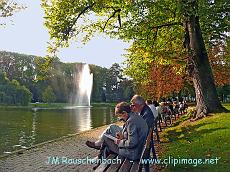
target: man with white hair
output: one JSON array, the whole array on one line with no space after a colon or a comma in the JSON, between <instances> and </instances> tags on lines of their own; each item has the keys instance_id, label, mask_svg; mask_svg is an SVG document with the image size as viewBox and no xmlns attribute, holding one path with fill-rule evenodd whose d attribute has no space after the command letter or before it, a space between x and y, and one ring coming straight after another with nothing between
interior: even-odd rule
<instances>
[{"instance_id":1,"label":"man with white hair","mask_svg":"<svg viewBox=\"0 0 230 172\"><path fill-rule=\"evenodd\" d=\"M149 129L152 128L153 128L154 124L154 116L152 111L147 104L146 105L144 98L139 95L134 95L131 100L131 107L132 111L140 114L146 122L148 125Z\"/></svg>"},{"instance_id":2,"label":"man with white hair","mask_svg":"<svg viewBox=\"0 0 230 172\"><path fill-rule=\"evenodd\" d=\"M155 121L153 113L149 106L145 103L145 101L143 97L139 95L134 95L131 100L131 110L134 112L139 113L139 114L146 122L148 126L149 130L151 129L149 128L158 129L153 127L155 127ZM157 159L155 150L154 145L153 136L151 139L151 146L150 146L152 150L154 160L155 159ZM158 135L158 132L157 133ZM158 137L159 139L159 136Z\"/></svg>"},{"instance_id":3,"label":"man with white hair","mask_svg":"<svg viewBox=\"0 0 230 172\"><path fill-rule=\"evenodd\" d=\"M147 123L148 129L149 132L150 128L154 128L155 120L154 121L154 116L151 110L145 102L145 101L141 96L137 95L135 95L131 100L131 106L130 104L131 111L139 114L144 120ZM110 125L102 134L99 139L95 142L87 141L86 144L89 147L97 149L100 149L101 146L106 137L105 134L109 132L110 134L115 135L116 133L120 133L123 129L123 128L116 125ZM153 144L153 140L151 144L152 146L154 158L156 158L155 150Z\"/></svg>"},{"instance_id":4,"label":"man with white hair","mask_svg":"<svg viewBox=\"0 0 230 172\"><path fill-rule=\"evenodd\" d=\"M120 127L115 125L110 125L102 134L100 138L96 142L86 141L86 145L91 148L100 149L103 147L103 143L112 152L122 156L130 159L131 160L135 160L140 159L145 142L148 132L148 128L147 124L143 118L137 114L131 111L130 105L129 104L125 102L121 102L116 105L115 110L115 115L124 122L123 128Z\"/></svg>"}]
</instances>

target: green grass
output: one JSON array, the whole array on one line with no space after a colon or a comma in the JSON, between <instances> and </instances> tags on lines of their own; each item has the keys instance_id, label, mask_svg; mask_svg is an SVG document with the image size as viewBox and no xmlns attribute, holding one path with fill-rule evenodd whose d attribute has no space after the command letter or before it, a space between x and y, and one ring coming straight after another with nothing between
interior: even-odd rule
<instances>
[{"instance_id":1,"label":"green grass","mask_svg":"<svg viewBox=\"0 0 230 172\"><path fill-rule=\"evenodd\" d=\"M205 164L195 166L191 165L175 165L177 166L169 165L164 171L223 171L229 171L230 167L230 113L218 113L194 122L189 121L185 115L181 120L180 118L180 123L175 124L173 127L168 128L162 132L161 138L163 143L160 145L163 150L160 156L161 159L167 158L170 156L174 158L178 158L209 159L220 157L220 158L215 165L216 160L213 164ZM228 109L230 109L230 104L223 105Z\"/></svg>"}]
</instances>

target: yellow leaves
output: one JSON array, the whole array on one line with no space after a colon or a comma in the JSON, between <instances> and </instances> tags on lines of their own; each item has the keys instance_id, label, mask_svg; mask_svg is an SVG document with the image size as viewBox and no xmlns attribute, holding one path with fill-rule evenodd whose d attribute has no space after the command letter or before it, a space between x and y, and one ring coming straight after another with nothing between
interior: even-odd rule
<instances>
[{"instance_id":1,"label":"yellow leaves","mask_svg":"<svg viewBox=\"0 0 230 172\"><path fill-rule=\"evenodd\" d=\"M178 66L173 66L173 70L177 72L176 73L177 75L181 75L185 73L186 71L185 72L186 66L184 65L176 65Z\"/></svg>"},{"instance_id":2,"label":"yellow leaves","mask_svg":"<svg viewBox=\"0 0 230 172\"><path fill-rule=\"evenodd\" d=\"M145 52L143 55L144 59L145 58L149 57L149 54L151 53Z\"/></svg>"},{"instance_id":3,"label":"yellow leaves","mask_svg":"<svg viewBox=\"0 0 230 172\"><path fill-rule=\"evenodd\" d=\"M158 62L158 64L163 65L165 65L170 64L170 60L166 59L159 59Z\"/></svg>"}]
</instances>

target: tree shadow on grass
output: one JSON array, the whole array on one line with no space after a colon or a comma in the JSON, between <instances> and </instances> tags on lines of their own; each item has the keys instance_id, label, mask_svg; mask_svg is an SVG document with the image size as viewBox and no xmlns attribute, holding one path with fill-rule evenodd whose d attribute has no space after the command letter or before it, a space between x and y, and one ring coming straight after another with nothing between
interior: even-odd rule
<instances>
[{"instance_id":1,"label":"tree shadow on grass","mask_svg":"<svg viewBox=\"0 0 230 172\"><path fill-rule=\"evenodd\" d=\"M180 118L173 122L172 127L178 126L178 125L187 120L189 120L189 116L186 114L182 116L180 116Z\"/></svg>"},{"instance_id":2,"label":"tree shadow on grass","mask_svg":"<svg viewBox=\"0 0 230 172\"><path fill-rule=\"evenodd\" d=\"M206 123L201 123L197 124L191 123L192 125L189 124L181 127L181 128L176 127L171 130L167 131L166 132L164 138L167 140L166 145L174 145L171 147L169 146L170 155L175 155L175 156L179 155L179 157L184 157L191 156L196 158L197 157L203 156L205 158L212 158L213 155L218 156L223 155L218 151L224 151L221 147L222 142L216 140L221 132L218 132L224 130L229 129L229 127L227 126L222 126L218 125L214 125L219 123L217 122L204 122ZM175 166L169 165L165 171L217 171L215 170L222 171L226 167L228 167L228 165L221 165L221 164L210 166L210 164L205 164L197 166L196 167L191 164L178 164ZM208 139L209 135L209 134L216 132L216 136L217 136L213 143L207 142L208 143L204 145L200 143L205 143L207 137ZM200 142L197 144L195 142L200 139L201 139L205 137L205 141L204 139ZM227 156L223 154L224 157L220 160L225 160L227 163L226 157ZM201 149L196 149L196 147L199 143L200 145ZM214 149L213 146L214 143L215 145L219 144L219 148L215 147ZM177 149L172 149L175 148Z\"/></svg>"},{"instance_id":3,"label":"tree shadow on grass","mask_svg":"<svg viewBox=\"0 0 230 172\"><path fill-rule=\"evenodd\" d=\"M192 125L185 127L180 127L181 131L176 131L177 129L167 131L165 135L166 140L169 140L166 142L176 142L180 140L185 140L189 142L189 143L193 141L193 138L197 138L198 137L200 138L206 135L214 132L220 130L229 129L225 127L219 127L210 129L206 129L196 130L199 128L205 126L209 124L214 124L212 123L202 123L204 124L199 124L191 126Z\"/></svg>"}]
</instances>

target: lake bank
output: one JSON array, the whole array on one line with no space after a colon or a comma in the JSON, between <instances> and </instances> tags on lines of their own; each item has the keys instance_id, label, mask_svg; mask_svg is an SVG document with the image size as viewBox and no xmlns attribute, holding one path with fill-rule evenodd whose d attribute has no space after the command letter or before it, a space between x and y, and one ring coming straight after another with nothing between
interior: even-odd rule
<instances>
[{"instance_id":1,"label":"lake bank","mask_svg":"<svg viewBox=\"0 0 230 172\"><path fill-rule=\"evenodd\" d=\"M11 152L17 150L21 148L26 148L47 141L62 137L71 134L80 133L80 132L88 130L109 124L118 121L114 115L114 108L105 106L99 107L94 106L92 107L88 107L66 108L61 109L53 108L37 108L36 110L16 109L5 109L7 110L0 109L0 131L0 155L6 152Z\"/></svg>"},{"instance_id":2,"label":"lake bank","mask_svg":"<svg viewBox=\"0 0 230 172\"><path fill-rule=\"evenodd\" d=\"M0 159L0 171L59 171L92 171L94 164L83 164L79 165L73 164L56 164L48 163L49 157L57 157L61 158L65 157L69 159L83 159L87 157L92 159L97 156L98 151L88 148L85 144L85 140L89 140L96 141L100 135L109 125L104 126L100 127L94 129L70 136L65 137L51 141L39 144L25 150L16 151L9 155L2 156Z\"/></svg>"}]
</instances>

